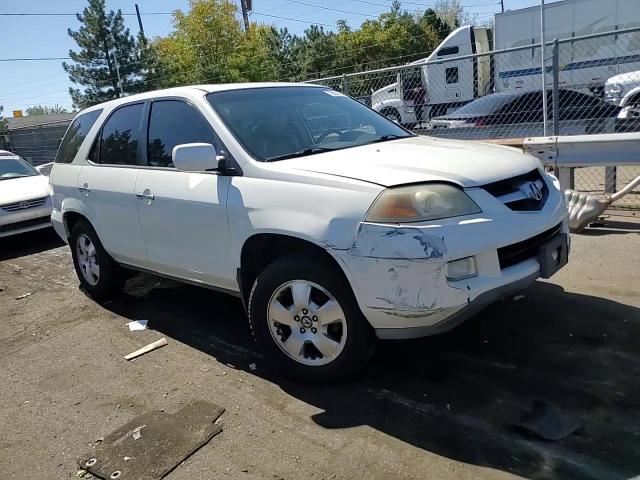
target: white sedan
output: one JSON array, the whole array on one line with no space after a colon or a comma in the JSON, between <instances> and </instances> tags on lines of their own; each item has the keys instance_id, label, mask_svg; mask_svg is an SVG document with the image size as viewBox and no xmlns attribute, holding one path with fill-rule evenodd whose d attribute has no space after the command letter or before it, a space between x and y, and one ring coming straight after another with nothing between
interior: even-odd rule
<instances>
[{"instance_id":1,"label":"white sedan","mask_svg":"<svg viewBox=\"0 0 640 480\"><path fill-rule=\"evenodd\" d=\"M34 230L50 227L51 223L50 218L52 207L50 196L47 176L43 175L20 157L10 152L0 150L0 237L4 237Z\"/></svg>"}]
</instances>

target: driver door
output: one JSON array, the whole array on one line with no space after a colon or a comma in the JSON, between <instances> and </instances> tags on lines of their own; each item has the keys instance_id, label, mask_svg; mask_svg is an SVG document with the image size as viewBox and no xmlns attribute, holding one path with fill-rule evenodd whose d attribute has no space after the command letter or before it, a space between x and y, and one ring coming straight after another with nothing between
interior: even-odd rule
<instances>
[{"instance_id":1,"label":"driver door","mask_svg":"<svg viewBox=\"0 0 640 480\"><path fill-rule=\"evenodd\" d=\"M230 177L213 172L186 172L175 170L172 161L172 151L175 145L200 142L213 144L219 152L221 146L211 126L194 106L190 105L186 100L171 98L151 101L147 113L146 166L140 170L135 189L137 209L145 239L151 269L163 274L232 290L238 288L229 255L229 233L226 210L226 203L229 187Z\"/></svg>"}]
</instances>

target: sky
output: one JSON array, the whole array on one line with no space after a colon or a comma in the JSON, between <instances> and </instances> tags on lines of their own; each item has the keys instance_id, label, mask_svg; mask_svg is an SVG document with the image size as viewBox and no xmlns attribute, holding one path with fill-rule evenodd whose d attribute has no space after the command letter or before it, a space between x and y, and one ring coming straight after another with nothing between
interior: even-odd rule
<instances>
[{"instance_id":1,"label":"sky","mask_svg":"<svg viewBox=\"0 0 640 480\"><path fill-rule=\"evenodd\" d=\"M5 59L67 57L69 49L75 49L76 45L68 35L67 29L77 30L79 23L74 16L8 16L2 14L13 13L69 13L82 12L87 0L0 0L0 104L4 106L4 116L11 116L12 111L36 105L59 105L71 110L71 101L67 90L72 85L62 67L61 60L35 61L1 61ZM288 28L290 32L300 34L312 23L322 24L329 29L340 19L345 19L353 28L357 28L365 19L375 17L387 10L392 0L253 0L252 21ZM189 0L137 0L141 12L145 33L149 38L168 34L171 29L171 12L177 9L187 10ZM493 14L500 11L500 0L461 0L461 4L480 21L491 19ZM135 14L135 0L106 0L107 9L120 9L126 14ZM432 6L435 0L401 0L402 8L410 11L423 10ZM505 11L538 5L540 0L504 0ZM138 33L138 23L135 15L126 15L125 20L133 35Z\"/></svg>"}]
</instances>

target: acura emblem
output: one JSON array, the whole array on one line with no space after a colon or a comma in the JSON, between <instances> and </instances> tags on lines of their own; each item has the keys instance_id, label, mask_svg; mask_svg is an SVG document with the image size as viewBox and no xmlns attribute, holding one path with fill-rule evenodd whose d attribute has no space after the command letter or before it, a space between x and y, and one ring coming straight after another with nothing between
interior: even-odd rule
<instances>
[{"instance_id":1,"label":"acura emblem","mask_svg":"<svg viewBox=\"0 0 640 480\"><path fill-rule=\"evenodd\" d=\"M529 190L528 194L529 198L533 199L537 201L541 200L543 197L543 195L540 189L537 184L532 182L533 183L529 183Z\"/></svg>"}]
</instances>

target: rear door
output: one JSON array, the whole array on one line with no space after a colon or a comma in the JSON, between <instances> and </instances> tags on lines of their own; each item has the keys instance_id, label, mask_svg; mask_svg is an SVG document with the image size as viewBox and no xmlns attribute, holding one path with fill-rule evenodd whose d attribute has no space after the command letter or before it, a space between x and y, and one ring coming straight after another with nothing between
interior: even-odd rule
<instances>
[{"instance_id":1,"label":"rear door","mask_svg":"<svg viewBox=\"0 0 640 480\"><path fill-rule=\"evenodd\" d=\"M53 193L52 197L53 209L52 215L57 233L63 238L67 239L62 222L62 204L64 200L66 210L81 212L79 199L81 195L77 188L78 179L88 152L88 147L81 148L85 140L90 133L102 111L98 109L78 115L73 121L67 130L57 152L56 159L49 178ZM76 162L76 157L81 157Z\"/></svg>"},{"instance_id":2,"label":"rear door","mask_svg":"<svg viewBox=\"0 0 640 480\"><path fill-rule=\"evenodd\" d=\"M226 201L231 177L212 172L195 173L179 171L174 168L172 161L172 150L176 145L188 143L211 143L219 153L223 148L212 128L199 111L185 99L170 98L155 100L150 104L146 143L146 167L141 171L135 188L138 198L136 206L146 241L149 262L153 270L169 275L232 290L238 289L229 255L229 232L226 213Z\"/></svg>"},{"instance_id":3,"label":"rear door","mask_svg":"<svg viewBox=\"0 0 640 480\"><path fill-rule=\"evenodd\" d=\"M81 196L84 214L90 220L107 252L118 261L137 266L145 266L147 258L145 244L137 214L134 188L140 165L140 141L144 106L144 101L118 107L107 118L89 153L88 163L81 169L77 186Z\"/></svg>"}]
</instances>

